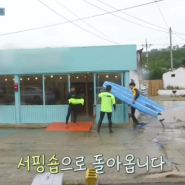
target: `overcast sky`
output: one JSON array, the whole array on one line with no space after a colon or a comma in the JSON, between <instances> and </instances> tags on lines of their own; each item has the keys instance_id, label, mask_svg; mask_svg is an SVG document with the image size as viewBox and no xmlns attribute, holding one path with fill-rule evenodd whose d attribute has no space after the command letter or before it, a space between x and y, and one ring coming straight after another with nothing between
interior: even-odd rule
<instances>
[{"instance_id":1,"label":"overcast sky","mask_svg":"<svg viewBox=\"0 0 185 185\"><path fill-rule=\"evenodd\" d=\"M147 38L148 43L154 45L150 48L156 48L167 47L170 42L169 36L167 28L172 26L172 30L183 34L179 35L173 34L173 45L179 44L181 47L185 42L185 27L184 23L185 13L184 9L185 5L185 0L164 0L164 1L144 6L122 11L128 14L142 20L158 26L156 27L119 12L114 13L114 15L108 14L103 15L90 18L83 20L87 23L80 21L73 22L76 24L68 23L46 28L14 34L0 36L0 49L36 48L47 47L79 46L110 45L115 45L115 42L122 45L129 44L136 44L138 49L142 48L142 44L144 44ZM6 16L0 16L0 34L8 33L45 26L77 19L105 13L105 11L110 12L116 10L103 4L97 0L86 0L89 2L100 8L106 10L104 11L99 9L89 4L82 0L56 0L79 17L76 17L61 6L54 0L41 0L45 4L52 9L60 14L60 16L53 12L42 4L37 0L0 0L0 7L4 7L6 10ZM117 9L123 9L129 7L154 1L155 0L100 0ZM162 31L157 31L145 28L136 24L138 24ZM111 42L98 37L99 36L112 41ZM86 31L88 31L95 34L94 36ZM164 17L161 16L160 9ZM135 24L129 22L128 21L134 22ZM122 18L115 17L117 16Z\"/></svg>"}]
</instances>

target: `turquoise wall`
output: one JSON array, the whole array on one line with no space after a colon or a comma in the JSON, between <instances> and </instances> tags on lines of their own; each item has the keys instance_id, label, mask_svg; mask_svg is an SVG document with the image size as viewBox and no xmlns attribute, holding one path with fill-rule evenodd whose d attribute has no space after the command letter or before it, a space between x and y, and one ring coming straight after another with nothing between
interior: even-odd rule
<instances>
[{"instance_id":1,"label":"turquoise wall","mask_svg":"<svg viewBox=\"0 0 185 185\"><path fill-rule=\"evenodd\" d=\"M122 104L118 104L116 105L116 109L115 113L113 110L112 115L112 121L114 124L123 123L128 123L124 121L128 118L123 117L125 116L124 113L125 109L124 111L124 105ZM96 108L96 123L98 123L100 116L101 105L97 105ZM101 123L105 124L106 123L107 125L108 121L107 114L106 116L105 114L103 122Z\"/></svg>"},{"instance_id":2,"label":"turquoise wall","mask_svg":"<svg viewBox=\"0 0 185 185\"><path fill-rule=\"evenodd\" d=\"M83 47L61 48L53 48L31 49L9 50L0 50L0 75L4 75L19 74L21 75L26 74L34 74L69 73L92 72L113 71L117 71L136 70L136 45L124 45L122 46L101 46Z\"/></svg>"},{"instance_id":3,"label":"turquoise wall","mask_svg":"<svg viewBox=\"0 0 185 185\"><path fill-rule=\"evenodd\" d=\"M3 123L11 124L16 123L28 123L32 124L39 123L44 123L61 122L65 122L67 111L68 109L68 105L42 105L24 106L18 105L12 106L6 105L8 106L0 106L0 124ZM68 120L71 121L71 118Z\"/></svg>"},{"instance_id":4,"label":"turquoise wall","mask_svg":"<svg viewBox=\"0 0 185 185\"><path fill-rule=\"evenodd\" d=\"M24 106L20 105L20 75L43 74L71 73L76 73L91 72L100 73L107 72L122 73L122 78L121 85L128 86L129 80L129 70L136 70L136 45L127 45L125 46L109 46L87 47L59 48L28 49L22 50L4 50L0 51L0 75L14 75L15 82L19 84L19 91L15 93L15 106L0 106L0 123L41 123L64 122L68 107L67 105L54 105L50 106L46 105L36 106ZM119 123L128 122L128 106L123 104L119 104L116 111L113 115L113 123ZM98 122L99 117L100 105L96 105L96 121ZM96 74L94 74L94 87L96 87ZM70 79L68 74L68 82L70 87ZM104 123L107 123L107 118L105 118ZM45 95L43 91L43 99L45 99ZM44 88L44 79L43 81L43 90ZM96 104L96 99L94 103Z\"/></svg>"}]
</instances>

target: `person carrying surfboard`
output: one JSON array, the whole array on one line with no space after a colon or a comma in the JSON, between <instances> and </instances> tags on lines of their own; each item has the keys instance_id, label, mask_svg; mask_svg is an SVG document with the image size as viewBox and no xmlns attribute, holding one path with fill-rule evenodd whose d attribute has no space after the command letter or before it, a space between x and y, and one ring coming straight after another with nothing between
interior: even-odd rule
<instances>
[{"instance_id":1,"label":"person carrying surfboard","mask_svg":"<svg viewBox=\"0 0 185 185\"><path fill-rule=\"evenodd\" d=\"M133 91L133 98L132 103L134 104L137 99L138 98L140 94L138 89L135 87L135 83L133 82L132 81L129 85L131 90ZM139 123L135 116L135 108L131 106L131 116L133 121L134 127L138 125Z\"/></svg>"},{"instance_id":2,"label":"person carrying surfboard","mask_svg":"<svg viewBox=\"0 0 185 185\"><path fill-rule=\"evenodd\" d=\"M112 133L113 133L112 128L112 106L114 107L114 111L116 111L116 102L115 97L114 95L110 93L112 87L109 85L107 85L106 88L106 92L101 92L98 96L101 100L101 105L100 118L98 124L98 128L97 132L100 132L100 127L101 129L102 122L104 118L105 112L107 115L107 116L109 123L109 132Z\"/></svg>"}]
</instances>

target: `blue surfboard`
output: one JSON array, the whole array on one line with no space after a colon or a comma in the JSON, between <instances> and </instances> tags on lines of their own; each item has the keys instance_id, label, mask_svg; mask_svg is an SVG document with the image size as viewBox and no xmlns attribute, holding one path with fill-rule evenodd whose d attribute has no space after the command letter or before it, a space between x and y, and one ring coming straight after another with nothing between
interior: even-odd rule
<instances>
[{"instance_id":1,"label":"blue surfboard","mask_svg":"<svg viewBox=\"0 0 185 185\"><path fill-rule=\"evenodd\" d=\"M152 116L156 118L160 112L162 112L166 110L161 106L153 101L141 95L138 98L135 103L135 104L132 103L133 97L133 92L129 89L119 85L111 82L105 81L103 85L103 88L106 88L107 85L111 85L112 87L111 92L116 98L125 103L129 105L130 105L138 110L140 110L139 111Z\"/></svg>"}]
</instances>

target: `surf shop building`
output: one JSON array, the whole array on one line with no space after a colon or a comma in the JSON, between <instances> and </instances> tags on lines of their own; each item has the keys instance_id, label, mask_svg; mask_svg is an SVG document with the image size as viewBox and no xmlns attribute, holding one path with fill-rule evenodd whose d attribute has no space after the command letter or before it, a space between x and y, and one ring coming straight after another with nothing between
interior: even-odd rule
<instances>
[{"instance_id":1,"label":"surf shop building","mask_svg":"<svg viewBox=\"0 0 185 185\"><path fill-rule=\"evenodd\" d=\"M19 124L24 123L42 123L65 122L68 105L67 98L67 94L70 89L71 84L75 85L78 94L85 99L84 107L79 105L78 112L78 121L93 121L93 112L96 113L96 121L98 123L100 107L100 103L97 97L104 82L105 81L110 81L128 87L129 81L129 71L137 69L136 60L136 45L124 45L122 46L73 47L69 48L53 48L31 49L9 50L0 50L0 123L15 123ZM117 124L122 123L128 123L128 106L117 100L117 111L113 113L113 123ZM107 123L107 118L105 118L104 123Z\"/></svg>"}]
</instances>

